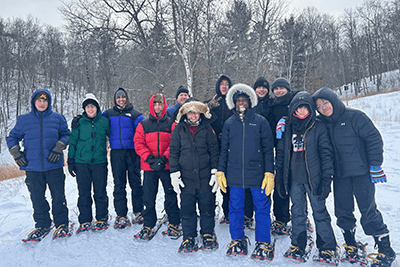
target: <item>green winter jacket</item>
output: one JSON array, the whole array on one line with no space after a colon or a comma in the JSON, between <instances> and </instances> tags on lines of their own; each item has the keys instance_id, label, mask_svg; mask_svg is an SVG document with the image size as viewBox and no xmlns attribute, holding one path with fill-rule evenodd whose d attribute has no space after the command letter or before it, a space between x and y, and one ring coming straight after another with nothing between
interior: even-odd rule
<instances>
[{"instance_id":1,"label":"green winter jacket","mask_svg":"<svg viewBox=\"0 0 400 267\"><path fill-rule=\"evenodd\" d=\"M107 137L110 133L110 126L109 119L101 115L100 111L97 116L93 120L87 117L85 112L79 121L80 125L75 129L73 129L69 138L69 149L68 158L75 158L75 162L77 163L98 164L102 163L107 162L107 154L106 147Z\"/></svg>"}]
</instances>

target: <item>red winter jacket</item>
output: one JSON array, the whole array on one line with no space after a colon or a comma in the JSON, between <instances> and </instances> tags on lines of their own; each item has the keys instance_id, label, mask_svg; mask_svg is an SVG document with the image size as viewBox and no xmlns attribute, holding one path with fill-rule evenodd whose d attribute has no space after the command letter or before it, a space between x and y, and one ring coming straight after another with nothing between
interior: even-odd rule
<instances>
[{"instance_id":1,"label":"red winter jacket","mask_svg":"<svg viewBox=\"0 0 400 267\"><path fill-rule=\"evenodd\" d=\"M165 156L169 160L169 149L170 141L172 130L172 123L171 119L166 116L167 104L165 97L163 96L164 103L164 107L161 113L161 117L157 118L154 110L154 106L153 102L154 94L149 101L149 105L150 117L142 121L138 124L134 138L135 148L136 152L141 158L141 169L145 171L153 171L149 165L146 161L149 155L153 155L157 158L158 157ZM169 171L169 162L166 165L165 169Z\"/></svg>"}]
</instances>

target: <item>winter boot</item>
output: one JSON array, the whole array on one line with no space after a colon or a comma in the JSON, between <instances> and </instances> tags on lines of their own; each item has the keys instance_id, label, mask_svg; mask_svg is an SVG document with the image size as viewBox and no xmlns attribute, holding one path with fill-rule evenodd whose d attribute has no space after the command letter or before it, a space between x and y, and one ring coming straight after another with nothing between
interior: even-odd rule
<instances>
[{"instance_id":1,"label":"winter boot","mask_svg":"<svg viewBox=\"0 0 400 267\"><path fill-rule=\"evenodd\" d=\"M269 260L269 261L273 260L274 256L275 246L275 242L271 243L261 242L256 242L256 246L251 256L251 258L255 259L264 260Z\"/></svg>"},{"instance_id":2,"label":"winter boot","mask_svg":"<svg viewBox=\"0 0 400 267\"><path fill-rule=\"evenodd\" d=\"M117 229L123 229L127 227L127 226L131 226L131 223L128 217L124 216L126 217L117 216L114 223L114 228Z\"/></svg>"},{"instance_id":3,"label":"winter boot","mask_svg":"<svg viewBox=\"0 0 400 267\"><path fill-rule=\"evenodd\" d=\"M27 238L22 240L24 242L30 241L34 241L38 242L42 240L44 237L48 235L52 228L47 228L37 227L39 228L35 228L31 233L29 233Z\"/></svg>"},{"instance_id":4,"label":"winter boot","mask_svg":"<svg viewBox=\"0 0 400 267\"><path fill-rule=\"evenodd\" d=\"M272 224L271 230L273 234L274 233L280 235L290 235L291 233L291 228L287 223L283 223L279 221L274 221Z\"/></svg>"},{"instance_id":5,"label":"winter boot","mask_svg":"<svg viewBox=\"0 0 400 267\"><path fill-rule=\"evenodd\" d=\"M141 212L137 212L136 214L135 212L132 218L132 224L143 224L144 220L143 216L142 216Z\"/></svg>"},{"instance_id":6,"label":"winter boot","mask_svg":"<svg viewBox=\"0 0 400 267\"><path fill-rule=\"evenodd\" d=\"M217 239L215 233L213 235L209 234L204 234L202 237L202 242L203 242L201 247L200 248L200 249L205 250L214 250L218 249L219 245L217 241Z\"/></svg>"},{"instance_id":7,"label":"winter boot","mask_svg":"<svg viewBox=\"0 0 400 267\"><path fill-rule=\"evenodd\" d=\"M345 252L341 260L343 261L347 261L351 263L355 263L359 262L362 265L367 265L367 260L366 249L364 244L360 242L357 243L355 237L356 228L354 227L353 229L347 230L342 230L343 235L346 243L344 244L343 244L345 251Z\"/></svg>"},{"instance_id":8,"label":"winter boot","mask_svg":"<svg viewBox=\"0 0 400 267\"><path fill-rule=\"evenodd\" d=\"M378 253L372 253L368 255L369 258L373 260L371 267L388 267L392 264L396 257L396 255L390 244L389 234L385 234L378 236L374 236L375 242L375 249L378 248Z\"/></svg>"},{"instance_id":9,"label":"winter boot","mask_svg":"<svg viewBox=\"0 0 400 267\"><path fill-rule=\"evenodd\" d=\"M62 224L59 226L57 228L54 232L53 235L53 239L58 238L64 237L68 237L72 235L73 229L74 224L72 223L68 224L70 225Z\"/></svg>"},{"instance_id":10,"label":"winter boot","mask_svg":"<svg viewBox=\"0 0 400 267\"><path fill-rule=\"evenodd\" d=\"M167 230L162 232L163 235L168 236L174 239L178 239L182 234L182 230L180 226L181 225L177 225L169 224Z\"/></svg>"},{"instance_id":11,"label":"winter boot","mask_svg":"<svg viewBox=\"0 0 400 267\"><path fill-rule=\"evenodd\" d=\"M94 231L107 230L109 226L108 220L106 219L101 219L99 220L94 223L93 230Z\"/></svg>"},{"instance_id":12,"label":"winter boot","mask_svg":"<svg viewBox=\"0 0 400 267\"><path fill-rule=\"evenodd\" d=\"M246 216L245 215L244 222L244 229L252 229L253 225L253 219Z\"/></svg>"},{"instance_id":13,"label":"winter boot","mask_svg":"<svg viewBox=\"0 0 400 267\"><path fill-rule=\"evenodd\" d=\"M151 240L154 236L155 234L150 227L146 226L144 226L134 237L137 239L147 240Z\"/></svg>"},{"instance_id":14,"label":"winter boot","mask_svg":"<svg viewBox=\"0 0 400 267\"><path fill-rule=\"evenodd\" d=\"M234 239L229 243L227 252L226 253L227 256L234 255L247 255L248 253L247 240L245 239Z\"/></svg>"},{"instance_id":15,"label":"winter boot","mask_svg":"<svg viewBox=\"0 0 400 267\"><path fill-rule=\"evenodd\" d=\"M90 222L86 222L88 223L84 223L80 225L76 232L77 234L82 232L89 231L93 231L92 223Z\"/></svg>"},{"instance_id":16,"label":"winter boot","mask_svg":"<svg viewBox=\"0 0 400 267\"><path fill-rule=\"evenodd\" d=\"M178 250L178 253L183 251L183 252L187 253L191 252L195 252L198 251L198 245L195 238L194 237L190 237L186 239L181 243L181 244Z\"/></svg>"},{"instance_id":17,"label":"winter boot","mask_svg":"<svg viewBox=\"0 0 400 267\"><path fill-rule=\"evenodd\" d=\"M309 256L310 255L307 255L304 248L301 248L297 246L292 245L284 254L284 258L285 257L296 260L301 262L305 262L308 260Z\"/></svg>"}]
</instances>

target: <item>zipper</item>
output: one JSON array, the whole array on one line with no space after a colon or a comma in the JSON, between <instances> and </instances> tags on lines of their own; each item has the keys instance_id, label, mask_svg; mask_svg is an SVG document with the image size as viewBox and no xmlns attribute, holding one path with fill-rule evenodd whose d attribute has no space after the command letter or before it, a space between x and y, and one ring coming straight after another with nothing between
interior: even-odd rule
<instances>
[{"instance_id":1,"label":"zipper","mask_svg":"<svg viewBox=\"0 0 400 267\"><path fill-rule=\"evenodd\" d=\"M245 188L244 184L244 180L245 162L244 157L245 159L245 149L244 151L245 145L245 123L243 119L242 124L243 124L242 126L243 132L242 130L243 135L242 142L242 182L243 188Z\"/></svg>"},{"instance_id":2,"label":"zipper","mask_svg":"<svg viewBox=\"0 0 400 267\"><path fill-rule=\"evenodd\" d=\"M95 162L94 161L93 156L94 149L95 133L95 129L94 120L92 120L92 130L91 134L92 140L92 148L91 146L92 156L91 163Z\"/></svg>"},{"instance_id":3,"label":"zipper","mask_svg":"<svg viewBox=\"0 0 400 267\"><path fill-rule=\"evenodd\" d=\"M43 171L45 170L44 165L44 157L43 140L43 121L42 112L39 112L40 116L40 134L41 140L40 138L41 152L42 169Z\"/></svg>"},{"instance_id":4,"label":"zipper","mask_svg":"<svg viewBox=\"0 0 400 267\"><path fill-rule=\"evenodd\" d=\"M311 177L308 165L307 158L306 141L306 135L309 129L311 129L315 123L315 120L312 125L308 128L307 129L304 134L304 144L305 160L306 168L308 175L308 179L311 190L311 194L313 195L313 189L311 181Z\"/></svg>"},{"instance_id":5,"label":"zipper","mask_svg":"<svg viewBox=\"0 0 400 267\"><path fill-rule=\"evenodd\" d=\"M120 113L118 117L119 117L119 124L118 122L119 130L119 138L121 147L123 150L123 147L121 135L121 115L122 111L120 111Z\"/></svg>"}]
</instances>

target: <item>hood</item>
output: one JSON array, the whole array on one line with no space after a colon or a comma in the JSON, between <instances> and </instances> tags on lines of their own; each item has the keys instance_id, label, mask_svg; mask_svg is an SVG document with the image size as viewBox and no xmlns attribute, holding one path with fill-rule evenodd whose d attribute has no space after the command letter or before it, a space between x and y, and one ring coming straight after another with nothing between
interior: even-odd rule
<instances>
[{"instance_id":1,"label":"hood","mask_svg":"<svg viewBox=\"0 0 400 267\"><path fill-rule=\"evenodd\" d=\"M233 96L234 96L236 92L240 91L246 94L250 97L251 107L250 105L249 109L256 107L258 103L258 99L254 89L247 85L245 84L239 83L237 84L236 84L231 87L226 95L226 101L227 107L231 110L235 108L235 104L233 100Z\"/></svg>"},{"instance_id":2,"label":"hood","mask_svg":"<svg viewBox=\"0 0 400 267\"><path fill-rule=\"evenodd\" d=\"M231 88L232 84L231 80L228 76L224 75L223 75L217 80L216 85L216 94L219 96L224 98L225 96L226 95L222 95L220 91L220 84L223 79L227 79L229 84L229 88Z\"/></svg>"},{"instance_id":3,"label":"hood","mask_svg":"<svg viewBox=\"0 0 400 267\"><path fill-rule=\"evenodd\" d=\"M50 111L52 111L52 98L50 93L49 90L41 88L39 89L38 89L32 94L31 99L31 109L32 111L36 111L35 105L33 101L35 97L37 94L42 92L46 93L49 97L48 103L49 103L47 110Z\"/></svg>"},{"instance_id":4,"label":"hood","mask_svg":"<svg viewBox=\"0 0 400 267\"><path fill-rule=\"evenodd\" d=\"M333 114L329 117L323 116L325 115L320 114L323 119L325 119L329 118L334 121L336 120L342 115L346 108L344 104L333 90L329 88L321 88L314 93L313 98L314 104L317 99L325 99L329 101L332 105L333 109Z\"/></svg>"},{"instance_id":5,"label":"hood","mask_svg":"<svg viewBox=\"0 0 400 267\"><path fill-rule=\"evenodd\" d=\"M289 105L288 116L289 114L290 121L292 121L293 114L297 108L301 105L307 105L309 108L310 112L310 116L309 123L314 121L316 116L315 109L315 103L313 100L312 95L308 92L304 91L300 91L294 96Z\"/></svg>"},{"instance_id":6,"label":"hood","mask_svg":"<svg viewBox=\"0 0 400 267\"><path fill-rule=\"evenodd\" d=\"M154 94L150 99L149 104L149 111L152 117L157 118L154 109L154 97L158 94ZM159 119L163 118L165 116L167 109L167 102L165 96L163 94L159 93L161 96L162 94L164 106L162 112L161 110L161 115Z\"/></svg>"},{"instance_id":7,"label":"hood","mask_svg":"<svg viewBox=\"0 0 400 267\"><path fill-rule=\"evenodd\" d=\"M194 98L189 98L180 108L176 118L175 122L179 123L183 117L186 117L184 115L191 111L200 113L200 116L205 118L209 120L212 116L209 109L208 105L201 102Z\"/></svg>"},{"instance_id":8,"label":"hood","mask_svg":"<svg viewBox=\"0 0 400 267\"><path fill-rule=\"evenodd\" d=\"M119 92L119 91L123 91L126 97L126 102L125 107L129 106L130 104L129 96L128 95L125 89L121 88L120 88L117 90L116 91L114 95L114 102L115 106L118 106L116 102L117 97L116 97Z\"/></svg>"}]
</instances>

